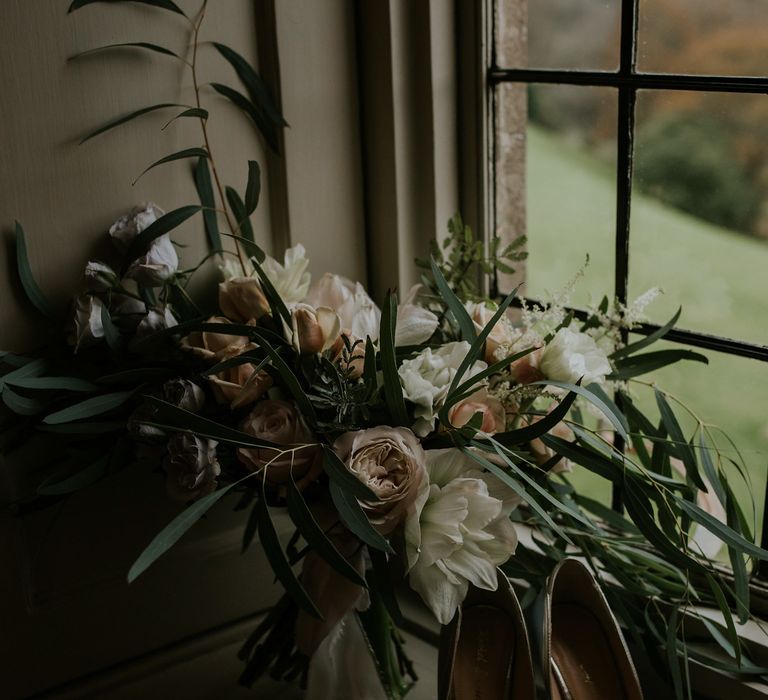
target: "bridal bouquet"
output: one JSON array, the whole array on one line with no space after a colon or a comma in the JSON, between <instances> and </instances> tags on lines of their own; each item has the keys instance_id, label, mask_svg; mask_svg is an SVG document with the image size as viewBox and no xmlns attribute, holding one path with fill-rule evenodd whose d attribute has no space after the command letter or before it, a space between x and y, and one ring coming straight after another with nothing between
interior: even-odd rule
<instances>
[{"instance_id":1,"label":"bridal bouquet","mask_svg":"<svg viewBox=\"0 0 768 700\"><path fill-rule=\"evenodd\" d=\"M88 262L67 330L68 345L55 344L39 355L0 354L2 400L13 415L4 427L14 442L46 436L63 460L37 488L43 502L55 500L142 460L161 466L168 496L186 505L131 566L127 578L133 581L218 502L228 498L244 515L243 551L257 539L271 566L264 579L277 579L285 593L244 643L242 683L252 685L264 672L285 679L301 678L318 695L402 697L417 680L401 636L403 595L417 595L439 624L448 624L471 586L495 590L498 566L525 587L524 606L534 600L554 562L569 554L587 558L636 647L662 663L679 697L687 680L679 660L759 677L767 671L750 662L734 624L749 619L749 566L768 553L753 544L753 526L731 488L744 466L722 453L718 432L697 418L691 431L679 416L688 408L640 375L681 360L707 362L705 357L686 349L648 349L676 323L679 313L654 335L627 342L651 294L627 307L606 299L583 314L567 309L567 293L544 304L484 292L521 257L521 239L505 247L494 237L486 247L456 215L444 240L422 262L422 282L404 293L390 291L378 306L361 284L330 272L312 279L304 247L295 245L278 260L257 246L249 218L258 204L260 171L250 160L244 196L217 181L196 81L197 103L186 116L200 120L206 145L157 162L193 157L200 201L165 213L153 203L136 207L109 227L114 259ZM186 285L202 263L184 268L169 233L201 214L222 279L204 298L191 298ZM284 123L248 62L226 46L215 44L245 87L247 96L225 85L212 88L243 106L270 143ZM16 224L19 282L39 312L50 312L30 272L23 229ZM571 482L586 470L613 485L624 507L614 511ZM706 637L724 653L715 660L693 642ZM191 24L195 56L204 10ZM223 247L218 219L225 220L233 250ZM93 135L145 113L146 107L97 130ZM720 620L704 614L697 605L719 608ZM176 13L174 2L153 3ZM717 563L723 549L731 568Z\"/></svg>"}]
</instances>

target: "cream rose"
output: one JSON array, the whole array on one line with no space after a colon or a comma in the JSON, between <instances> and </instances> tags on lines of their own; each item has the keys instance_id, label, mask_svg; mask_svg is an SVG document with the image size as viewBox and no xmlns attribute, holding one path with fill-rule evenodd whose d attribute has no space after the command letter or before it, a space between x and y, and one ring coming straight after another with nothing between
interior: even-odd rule
<instances>
[{"instance_id":1,"label":"cream rose","mask_svg":"<svg viewBox=\"0 0 768 700\"><path fill-rule=\"evenodd\" d=\"M379 500L374 502L360 502L372 524L384 535L391 533L403 522L412 509L420 489L426 478L424 451L415 435L407 428L381 426L375 428L345 433L335 441L333 448L352 474L369 487Z\"/></svg>"},{"instance_id":2,"label":"cream rose","mask_svg":"<svg viewBox=\"0 0 768 700\"><path fill-rule=\"evenodd\" d=\"M506 426L506 414L503 404L496 398L489 395L487 389L483 387L465 399L452 406L448 414L449 422L455 427L461 427L465 425L478 413L483 417L479 430L487 434L493 434L504 431Z\"/></svg>"},{"instance_id":3,"label":"cream rose","mask_svg":"<svg viewBox=\"0 0 768 700\"><path fill-rule=\"evenodd\" d=\"M179 260L174 246L168 234L164 234L152 241L149 250L142 256L132 262L124 277L135 280L140 286L153 287L161 286L173 277L178 268Z\"/></svg>"},{"instance_id":4,"label":"cream rose","mask_svg":"<svg viewBox=\"0 0 768 700\"><path fill-rule=\"evenodd\" d=\"M559 329L554 337L544 348L539 365L539 369L547 379L573 383L582 378L582 382L585 386L595 382L600 382L612 371L606 355L589 335L566 328Z\"/></svg>"},{"instance_id":5,"label":"cream rose","mask_svg":"<svg viewBox=\"0 0 768 700\"><path fill-rule=\"evenodd\" d=\"M412 359L403 361L398 371L405 398L416 405L415 413L416 421L413 428L414 432L421 437L426 436L434 427L434 421L440 407L443 403L460 364L470 349L469 342L461 341L447 344L435 350L428 347ZM486 369L487 365L484 361L475 361L461 379L463 381Z\"/></svg>"},{"instance_id":6,"label":"cream rose","mask_svg":"<svg viewBox=\"0 0 768 700\"><path fill-rule=\"evenodd\" d=\"M266 470L264 477L266 482L272 486L281 487L288 483L292 475L298 488L303 489L316 479L322 471L322 454L315 446L300 449L280 455L277 450L270 448L237 448L237 457L247 468L256 471ZM286 448L313 443L317 440L305 423L301 415L294 404L284 401L267 399L258 403L241 425L241 430L248 434Z\"/></svg>"}]
</instances>

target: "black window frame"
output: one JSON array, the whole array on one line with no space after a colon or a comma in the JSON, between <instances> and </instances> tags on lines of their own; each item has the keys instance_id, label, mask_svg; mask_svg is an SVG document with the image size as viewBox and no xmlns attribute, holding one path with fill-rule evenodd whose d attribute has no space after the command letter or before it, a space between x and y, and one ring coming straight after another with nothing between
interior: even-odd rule
<instances>
[{"instance_id":1,"label":"black window frame","mask_svg":"<svg viewBox=\"0 0 768 700\"><path fill-rule=\"evenodd\" d=\"M490 98L491 124L496 125L496 106L498 102L494 97L496 88L503 84L548 84L615 88L617 95L616 221L615 230L614 282L615 295L619 302L626 304L628 295L630 223L633 171L636 96L639 90L671 90L750 94L768 94L768 77L749 77L642 72L637 70L638 18L640 0L621 0L620 15L620 56L617 71L569 69L510 68L496 65L497 53L493 45L486 73L486 85ZM768 346L723 336L675 327L665 334L664 340L710 350L727 355L768 362ZM768 478L764 496L764 513L761 537L762 548L768 547ZM659 330L660 325L644 322L631 332L647 336ZM620 489L614 485L612 504L615 510L622 510L622 495ZM757 573L763 579L768 578L768 565L761 561ZM497 27L490 26L491 42L495 44ZM491 148L495 149L495 132L489 142ZM490 10L491 23L495 22L497 13ZM617 438L617 448L624 449L621 438ZM576 315L584 312L574 308ZM510 0L492 0L499 3ZM628 334L623 331L625 341Z\"/></svg>"}]
</instances>

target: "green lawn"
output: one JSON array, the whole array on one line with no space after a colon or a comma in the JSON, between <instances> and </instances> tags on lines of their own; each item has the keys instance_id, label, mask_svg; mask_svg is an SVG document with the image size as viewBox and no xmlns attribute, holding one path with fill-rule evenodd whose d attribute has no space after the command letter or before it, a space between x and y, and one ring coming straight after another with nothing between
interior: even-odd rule
<instances>
[{"instance_id":1,"label":"green lawn","mask_svg":"<svg viewBox=\"0 0 768 700\"><path fill-rule=\"evenodd\" d=\"M630 266L630 296L635 296L656 285L666 292L647 311L653 321L665 322L682 304L681 327L744 339L761 344L768 343L768 244L706 223L643 196L635 196L632 203ZM563 286L575 273L589 253L590 264L574 295L573 303L582 304L613 292L615 186L613 169L585 152L538 128L528 128L528 296L540 297ZM721 425L742 449L752 477L752 491L762 507L768 449L768 365L757 361L708 353L710 366L687 362L658 372L652 377L671 393L680 396L706 421ZM739 483L739 494L748 501L748 486ZM653 399L640 389L646 406Z\"/></svg>"}]
</instances>

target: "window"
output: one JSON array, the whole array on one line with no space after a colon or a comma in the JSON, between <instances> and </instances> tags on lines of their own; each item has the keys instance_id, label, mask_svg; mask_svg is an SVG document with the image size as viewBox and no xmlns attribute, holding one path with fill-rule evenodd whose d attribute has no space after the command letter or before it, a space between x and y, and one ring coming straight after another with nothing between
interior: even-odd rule
<instances>
[{"instance_id":1,"label":"window","mask_svg":"<svg viewBox=\"0 0 768 700\"><path fill-rule=\"evenodd\" d=\"M742 447L754 488L758 519L765 508L768 377L768 326L765 301L768 297L768 152L766 128L768 112L768 5L742 0L534 0L494 0L487 84L492 132L493 221L497 231L528 232L529 255L526 273L527 296L534 298L562 287L590 253L590 262L572 303L581 308L612 290L623 303L655 285L667 292L648 312L653 320L637 330L646 335L659 328L683 304L682 321L665 337L667 342L700 348L710 359L710 367L679 364L656 374L666 389L686 395L706 420L722 425ZM763 546L768 545L768 526L763 525ZM620 507L621 493L613 493L614 506Z\"/></svg>"}]
</instances>

